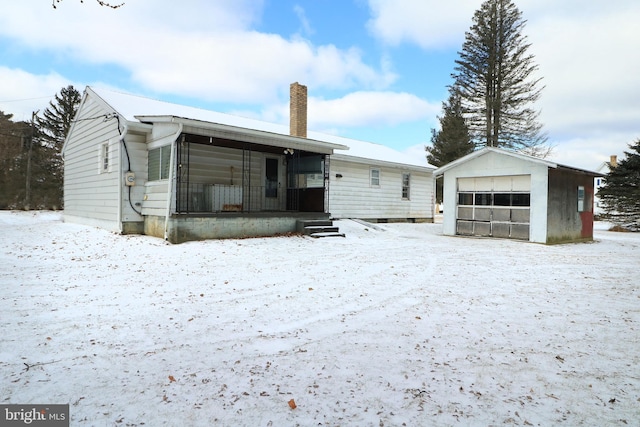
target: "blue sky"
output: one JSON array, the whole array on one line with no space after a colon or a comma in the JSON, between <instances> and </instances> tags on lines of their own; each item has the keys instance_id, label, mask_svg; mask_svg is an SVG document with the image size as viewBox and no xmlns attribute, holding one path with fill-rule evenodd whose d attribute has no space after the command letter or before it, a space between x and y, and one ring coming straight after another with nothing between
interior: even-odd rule
<instances>
[{"instance_id":1,"label":"blue sky","mask_svg":"<svg viewBox=\"0 0 640 427\"><path fill-rule=\"evenodd\" d=\"M450 75L472 17L482 0L229 0L205 1L125 0L125 5L115 10L99 6L92 0L63 0L55 11L48 1L5 2L0 19L0 110L14 115L16 120L29 119L32 111L45 109L52 96L69 83L82 91L86 85L114 89L193 106L287 124L289 84L296 81L309 86L309 129L378 143L422 157L451 81ZM628 144L640 137L640 30L640 2L632 0L583 1L579 0L515 0L527 21L525 30L546 88L537 106L554 150L553 161L594 170L613 153L621 157Z\"/></svg>"}]
</instances>

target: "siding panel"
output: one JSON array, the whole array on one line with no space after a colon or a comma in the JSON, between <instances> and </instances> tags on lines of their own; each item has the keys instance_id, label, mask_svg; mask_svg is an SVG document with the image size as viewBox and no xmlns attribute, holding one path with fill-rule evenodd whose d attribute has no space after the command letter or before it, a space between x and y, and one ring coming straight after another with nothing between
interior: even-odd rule
<instances>
[{"instance_id":1,"label":"siding panel","mask_svg":"<svg viewBox=\"0 0 640 427\"><path fill-rule=\"evenodd\" d=\"M388 219L407 219L411 218L432 219L433 215L432 203L433 195L432 173L381 166L371 166L364 164L331 159L330 191L330 201L329 210L335 218ZM410 173L411 177L410 186L410 200L402 199L402 173ZM380 186L374 188L370 184L370 168L380 169ZM336 179L336 174L343 176Z\"/></svg>"},{"instance_id":2,"label":"siding panel","mask_svg":"<svg viewBox=\"0 0 640 427\"><path fill-rule=\"evenodd\" d=\"M64 186L65 214L75 219L98 219L105 222L106 227L113 230L117 230L120 161L118 154L120 149L119 145L117 123L116 119L104 120L104 115L112 112L102 108L98 102L88 97L83 104L76 119L79 120L75 125L65 148L64 156L65 162L64 167L65 173ZM109 154L110 172L100 173L100 145L109 141Z\"/></svg>"}]
</instances>

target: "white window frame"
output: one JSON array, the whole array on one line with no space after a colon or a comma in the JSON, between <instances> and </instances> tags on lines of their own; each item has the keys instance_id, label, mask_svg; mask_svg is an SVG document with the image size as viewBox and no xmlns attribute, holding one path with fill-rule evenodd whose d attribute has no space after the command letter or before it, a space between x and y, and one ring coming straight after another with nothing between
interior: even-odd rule
<instances>
[{"instance_id":1,"label":"white window frame","mask_svg":"<svg viewBox=\"0 0 640 427\"><path fill-rule=\"evenodd\" d=\"M148 158L148 178L149 182L165 181L169 178L170 174L169 168L170 170L171 148L172 147L169 143L168 145L159 146L149 150L149 154L153 151L158 150L160 157L158 164L157 180L151 170L151 166ZM165 171L166 175L164 178L161 174ZM164 169L163 167L163 162L166 162Z\"/></svg>"},{"instance_id":2,"label":"white window frame","mask_svg":"<svg viewBox=\"0 0 640 427\"><path fill-rule=\"evenodd\" d=\"M99 170L98 170L100 174L107 173L111 172L110 150L109 149L110 144L108 140L106 142L99 144L99 151L98 155L99 161Z\"/></svg>"},{"instance_id":3,"label":"white window frame","mask_svg":"<svg viewBox=\"0 0 640 427\"><path fill-rule=\"evenodd\" d=\"M381 173L379 168L371 168L370 171L370 186L375 188L379 188L380 186L381 177ZM376 175L378 176L373 176Z\"/></svg>"},{"instance_id":4,"label":"white window frame","mask_svg":"<svg viewBox=\"0 0 640 427\"><path fill-rule=\"evenodd\" d=\"M403 172L401 175L402 183L401 181L402 191L401 195L403 200L410 200L410 196L411 190L410 192L411 184L411 174L407 172ZM405 183L405 176L406 178L406 186Z\"/></svg>"},{"instance_id":5,"label":"white window frame","mask_svg":"<svg viewBox=\"0 0 640 427\"><path fill-rule=\"evenodd\" d=\"M583 186L578 186L577 191L577 208L578 212L583 212L588 211L586 204L586 196L585 187Z\"/></svg>"}]
</instances>

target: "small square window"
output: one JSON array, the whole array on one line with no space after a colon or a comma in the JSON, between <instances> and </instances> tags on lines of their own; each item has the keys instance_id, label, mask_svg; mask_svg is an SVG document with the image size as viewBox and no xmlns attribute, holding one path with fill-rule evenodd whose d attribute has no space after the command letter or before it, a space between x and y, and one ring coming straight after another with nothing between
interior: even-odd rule
<instances>
[{"instance_id":1,"label":"small square window","mask_svg":"<svg viewBox=\"0 0 640 427\"><path fill-rule=\"evenodd\" d=\"M459 193L458 196L458 203L459 205L463 205L472 206L474 197L473 193Z\"/></svg>"},{"instance_id":2,"label":"small square window","mask_svg":"<svg viewBox=\"0 0 640 427\"><path fill-rule=\"evenodd\" d=\"M488 206L492 205L492 194L490 193L476 193L475 196L475 205L484 206Z\"/></svg>"}]
</instances>

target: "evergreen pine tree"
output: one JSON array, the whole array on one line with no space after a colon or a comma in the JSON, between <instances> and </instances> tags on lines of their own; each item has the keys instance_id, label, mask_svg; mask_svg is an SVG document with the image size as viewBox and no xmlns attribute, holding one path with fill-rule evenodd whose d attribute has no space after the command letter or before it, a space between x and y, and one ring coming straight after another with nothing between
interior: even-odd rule
<instances>
[{"instance_id":1,"label":"evergreen pine tree","mask_svg":"<svg viewBox=\"0 0 640 427\"><path fill-rule=\"evenodd\" d=\"M640 231L640 138L635 143L628 145L632 152L625 151L626 158L619 161L616 167L611 166L610 171L604 179L604 184L600 189L598 193L605 213L603 217L625 228L636 231Z\"/></svg>"},{"instance_id":2,"label":"evergreen pine tree","mask_svg":"<svg viewBox=\"0 0 640 427\"><path fill-rule=\"evenodd\" d=\"M447 101L443 102L443 116L438 117L440 124L440 130L431 129L431 146L425 147L427 153L427 159L430 164L437 167L443 166L474 151L475 146L471 140L468 127L465 119L463 115L459 96L452 91ZM436 180L436 199L437 203L442 203L443 187L443 183L441 179Z\"/></svg>"},{"instance_id":3,"label":"evergreen pine tree","mask_svg":"<svg viewBox=\"0 0 640 427\"><path fill-rule=\"evenodd\" d=\"M61 150L74 118L82 96L71 84L61 90L50 103L41 116L36 117L37 137L38 144L33 144L37 149L37 163L48 178L40 183L40 190L47 194L48 204L61 207L63 194L63 164Z\"/></svg>"},{"instance_id":4,"label":"evergreen pine tree","mask_svg":"<svg viewBox=\"0 0 640 427\"><path fill-rule=\"evenodd\" d=\"M539 112L531 106L541 95L540 78L535 78L534 74L538 67L533 63L534 57L528 53L530 46L522 32L526 22L522 18L522 14L511 0L486 0L474 14L472 27L466 33L464 42L453 74L454 82L453 87L460 95L463 108L472 139L477 147L488 146L506 148L542 157L546 156L551 151L546 144L546 136L542 131L542 126L538 121Z\"/></svg>"},{"instance_id":5,"label":"evergreen pine tree","mask_svg":"<svg viewBox=\"0 0 640 427\"><path fill-rule=\"evenodd\" d=\"M460 99L455 93L451 93L447 101L443 103L443 116L438 118L440 125L440 130L432 129L431 145L425 148L428 153L427 158L429 163L434 166L439 167L466 155L474 151L475 147L471 139L466 121L463 115Z\"/></svg>"},{"instance_id":6,"label":"evergreen pine tree","mask_svg":"<svg viewBox=\"0 0 640 427\"><path fill-rule=\"evenodd\" d=\"M19 186L17 181L18 165L19 157L22 151L23 138L21 125L12 121L13 114L6 114L0 110L0 209L13 208L16 200L16 190Z\"/></svg>"}]
</instances>

